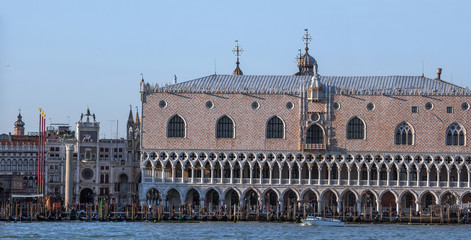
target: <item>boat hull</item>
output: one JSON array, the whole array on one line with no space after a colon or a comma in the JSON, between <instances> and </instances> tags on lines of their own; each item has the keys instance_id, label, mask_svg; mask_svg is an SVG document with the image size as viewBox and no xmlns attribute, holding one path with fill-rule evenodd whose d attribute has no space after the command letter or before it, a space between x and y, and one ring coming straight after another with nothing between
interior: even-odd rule
<instances>
[{"instance_id":1,"label":"boat hull","mask_svg":"<svg viewBox=\"0 0 471 240\"><path fill-rule=\"evenodd\" d=\"M300 220L305 224L315 226L344 226L345 224L345 223L337 219L321 218L317 218L317 217L315 218L307 218Z\"/></svg>"}]
</instances>

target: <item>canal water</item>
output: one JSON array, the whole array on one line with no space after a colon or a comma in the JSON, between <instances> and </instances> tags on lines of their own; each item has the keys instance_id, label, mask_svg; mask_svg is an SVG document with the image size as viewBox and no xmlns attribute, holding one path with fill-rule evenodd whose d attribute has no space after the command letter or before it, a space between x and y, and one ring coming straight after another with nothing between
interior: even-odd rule
<instances>
[{"instance_id":1,"label":"canal water","mask_svg":"<svg viewBox=\"0 0 471 240\"><path fill-rule=\"evenodd\" d=\"M18 223L12 223L0 222L0 239L294 239L298 240L311 239L399 239L425 239L429 240L436 239L471 239L471 225L417 225L395 224L354 224L341 227L323 227L305 226L293 223L269 223L247 222L234 223L226 222L174 223L128 222L80 222L64 222L52 223L48 222Z\"/></svg>"}]
</instances>

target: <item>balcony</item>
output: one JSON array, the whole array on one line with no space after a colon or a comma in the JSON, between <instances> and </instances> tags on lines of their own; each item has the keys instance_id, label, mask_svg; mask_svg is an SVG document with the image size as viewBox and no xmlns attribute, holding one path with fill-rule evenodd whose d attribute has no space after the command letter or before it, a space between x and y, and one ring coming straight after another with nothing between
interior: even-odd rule
<instances>
[{"instance_id":1,"label":"balcony","mask_svg":"<svg viewBox=\"0 0 471 240\"><path fill-rule=\"evenodd\" d=\"M326 149L325 144L303 144L303 149L306 150L324 150Z\"/></svg>"}]
</instances>

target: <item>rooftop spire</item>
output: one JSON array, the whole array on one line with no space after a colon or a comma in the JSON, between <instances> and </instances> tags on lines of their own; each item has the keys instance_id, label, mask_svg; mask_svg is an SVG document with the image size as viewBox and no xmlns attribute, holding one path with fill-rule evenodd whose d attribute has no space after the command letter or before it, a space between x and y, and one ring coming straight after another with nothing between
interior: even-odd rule
<instances>
[{"instance_id":1,"label":"rooftop spire","mask_svg":"<svg viewBox=\"0 0 471 240\"><path fill-rule=\"evenodd\" d=\"M311 56L310 56L308 52L309 48L308 46L312 39L308 32L308 29L304 29L305 33L305 34L302 39L305 44L305 51L304 55L300 56L298 59L297 63L299 70L300 71L294 74L294 75L298 76L303 75L316 75L317 73L317 63L315 59Z\"/></svg>"},{"instance_id":2,"label":"rooftop spire","mask_svg":"<svg viewBox=\"0 0 471 240\"><path fill-rule=\"evenodd\" d=\"M239 46L238 40L235 40L236 44L236 47L232 50L233 52L237 57L236 65L236 69L233 71L233 75L243 75L243 73L241 69L239 67L240 62L239 61L239 56L243 53L243 49Z\"/></svg>"},{"instance_id":3,"label":"rooftop spire","mask_svg":"<svg viewBox=\"0 0 471 240\"><path fill-rule=\"evenodd\" d=\"M135 120L134 122L135 126L139 127L140 125L140 121L138 108L136 105L136 113Z\"/></svg>"},{"instance_id":4,"label":"rooftop spire","mask_svg":"<svg viewBox=\"0 0 471 240\"><path fill-rule=\"evenodd\" d=\"M130 105L129 104L130 108L128 119L128 125L133 125L134 123L133 119L132 106Z\"/></svg>"},{"instance_id":5,"label":"rooftop spire","mask_svg":"<svg viewBox=\"0 0 471 240\"><path fill-rule=\"evenodd\" d=\"M309 33L308 34L308 29L306 28L305 30L304 28L305 34L303 37L303 41L305 44L306 45L305 49L306 53L307 53L309 49L308 46L312 39Z\"/></svg>"}]
</instances>

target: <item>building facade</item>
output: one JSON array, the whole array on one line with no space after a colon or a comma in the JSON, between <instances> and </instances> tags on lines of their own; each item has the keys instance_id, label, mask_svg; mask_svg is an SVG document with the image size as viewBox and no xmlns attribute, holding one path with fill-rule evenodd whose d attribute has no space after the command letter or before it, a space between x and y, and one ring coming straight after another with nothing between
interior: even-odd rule
<instances>
[{"instance_id":1,"label":"building facade","mask_svg":"<svg viewBox=\"0 0 471 240\"><path fill-rule=\"evenodd\" d=\"M38 158L38 138L37 134L31 134L25 135L25 124L22 120L21 114L19 114L17 120L14 124L14 135L10 134L0 134L0 202L6 202L10 201L12 195L28 195L37 194L37 180Z\"/></svg>"},{"instance_id":2,"label":"building facade","mask_svg":"<svg viewBox=\"0 0 471 240\"><path fill-rule=\"evenodd\" d=\"M420 76L355 76L351 77L319 75L316 61L308 52L307 34L305 54L299 57L298 64L299 72L288 76L254 75L242 75L242 71L234 71L233 75L213 75L162 87L141 81L142 123L141 165L142 179L140 190L141 204L162 204L168 207L191 203L201 206L264 206L283 209L297 201L310 202L317 211L381 211L424 212L436 204L456 206L471 201L470 180L471 152L467 142L467 129L471 129L471 91L441 80L439 68L437 79Z\"/></svg>"},{"instance_id":3,"label":"building facade","mask_svg":"<svg viewBox=\"0 0 471 240\"><path fill-rule=\"evenodd\" d=\"M71 131L66 127L50 128L46 142L47 157L45 174L46 178L46 192L48 196L52 196L59 200L63 200L65 192L66 150L66 145L73 145L74 150L72 175L73 181L73 202L77 204L96 203L101 199L109 203L117 203L120 207L138 201L137 191L140 179L139 160L134 156L139 156L139 132L132 118L132 111L130 111L131 121L128 120L127 127L129 131L126 139L100 139L100 123L96 121L95 114L91 114L88 108L86 113L81 115L80 121L76 122L75 131Z\"/></svg>"}]
</instances>

